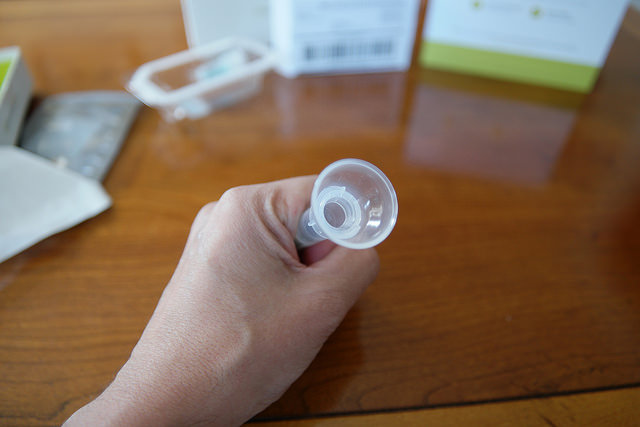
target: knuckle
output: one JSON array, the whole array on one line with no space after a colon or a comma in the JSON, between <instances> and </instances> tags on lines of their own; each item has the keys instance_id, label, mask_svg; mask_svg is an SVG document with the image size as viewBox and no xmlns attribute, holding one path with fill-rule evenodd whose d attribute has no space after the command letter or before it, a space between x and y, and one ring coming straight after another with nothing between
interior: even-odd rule
<instances>
[{"instance_id":1,"label":"knuckle","mask_svg":"<svg viewBox=\"0 0 640 427\"><path fill-rule=\"evenodd\" d=\"M192 225L192 229L199 229L203 227L207 223L209 219L213 214L214 209L216 205L216 202L209 202L200 208L194 220Z\"/></svg>"},{"instance_id":2,"label":"knuckle","mask_svg":"<svg viewBox=\"0 0 640 427\"><path fill-rule=\"evenodd\" d=\"M225 204L234 205L244 204L250 196L250 192L247 186L243 186L231 188L225 191L220 198L220 202Z\"/></svg>"},{"instance_id":3,"label":"knuckle","mask_svg":"<svg viewBox=\"0 0 640 427\"><path fill-rule=\"evenodd\" d=\"M200 208L199 213L198 211L197 217L202 217L206 218L210 216L213 212L214 209L216 205L216 202L209 202Z\"/></svg>"}]
</instances>

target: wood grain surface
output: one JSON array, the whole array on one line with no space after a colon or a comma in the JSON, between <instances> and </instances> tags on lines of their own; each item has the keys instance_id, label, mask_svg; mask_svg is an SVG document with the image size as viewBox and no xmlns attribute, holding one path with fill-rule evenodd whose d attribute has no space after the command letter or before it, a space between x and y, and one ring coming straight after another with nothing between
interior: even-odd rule
<instances>
[{"instance_id":1,"label":"wood grain surface","mask_svg":"<svg viewBox=\"0 0 640 427\"><path fill-rule=\"evenodd\" d=\"M640 413L637 408L640 400L640 388L631 388L589 393L581 393L562 396L480 404L374 414L316 418L312 419L276 421L257 424L263 427L339 427L362 426L374 427L393 426L483 426L562 426L566 425L632 427L640 424Z\"/></svg>"},{"instance_id":2,"label":"wood grain surface","mask_svg":"<svg viewBox=\"0 0 640 427\"><path fill-rule=\"evenodd\" d=\"M0 264L0 425L55 425L104 389L133 348L178 260L191 223L199 207L233 186L315 173L334 160L347 157L363 158L379 166L396 186L400 205L399 223L389 239L380 245L381 273L307 371L282 398L257 418L262 419L419 408L606 389L640 384L640 35L628 15L593 93L583 96L553 90L415 68L411 72L288 79L270 73L259 96L194 123L165 124L154 110L144 108L104 184L114 203L111 209ZM120 88L139 64L186 48L178 0L92 1L9 0L0 2L0 45L20 45L35 81L36 99L60 92Z\"/></svg>"}]
</instances>

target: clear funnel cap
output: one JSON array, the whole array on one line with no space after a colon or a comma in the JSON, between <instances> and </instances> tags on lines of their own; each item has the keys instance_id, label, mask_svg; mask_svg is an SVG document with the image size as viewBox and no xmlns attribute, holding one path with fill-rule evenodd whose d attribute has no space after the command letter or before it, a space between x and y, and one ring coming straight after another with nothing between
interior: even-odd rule
<instances>
[{"instance_id":1,"label":"clear funnel cap","mask_svg":"<svg viewBox=\"0 0 640 427\"><path fill-rule=\"evenodd\" d=\"M315 182L311 198L311 207L308 214L303 215L298 231L297 239L300 246L307 246L323 239L328 239L339 245L356 249L362 249L375 246L384 240L391 232L396 222L398 211L398 203L396 193L389 179L375 166L365 161L356 159L344 159L333 163L324 169ZM314 232L319 236L310 236Z\"/></svg>"}]
</instances>

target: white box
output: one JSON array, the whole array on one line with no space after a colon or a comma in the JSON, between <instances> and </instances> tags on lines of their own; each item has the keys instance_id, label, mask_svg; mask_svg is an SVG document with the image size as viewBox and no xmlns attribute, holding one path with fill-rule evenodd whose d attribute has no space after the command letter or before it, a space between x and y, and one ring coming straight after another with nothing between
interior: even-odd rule
<instances>
[{"instance_id":1,"label":"white box","mask_svg":"<svg viewBox=\"0 0 640 427\"><path fill-rule=\"evenodd\" d=\"M265 44L269 44L269 0L181 0L185 30L189 47L192 48L229 37L237 37L259 41Z\"/></svg>"},{"instance_id":2,"label":"white box","mask_svg":"<svg viewBox=\"0 0 640 427\"><path fill-rule=\"evenodd\" d=\"M32 82L27 68L22 58L19 47L9 47L0 50L0 145L15 145L20 128L31 96Z\"/></svg>"},{"instance_id":3,"label":"white box","mask_svg":"<svg viewBox=\"0 0 640 427\"><path fill-rule=\"evenodd\" d=\"M279 57L279 72L288 77L309 73L344 73L406 70L410 64L420 4L419 0L378 0L374 1L352 0L272 0L270 9L271 19L271 42Z\"/></svg>"}]
</instances>

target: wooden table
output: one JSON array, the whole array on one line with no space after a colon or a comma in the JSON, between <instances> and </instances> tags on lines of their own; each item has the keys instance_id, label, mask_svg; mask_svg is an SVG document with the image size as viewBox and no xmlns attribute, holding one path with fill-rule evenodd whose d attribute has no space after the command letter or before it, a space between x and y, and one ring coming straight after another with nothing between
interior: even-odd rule
<instances>
[{"instance_id":1,"label":"wooden table","mask_svg":"<svg viewBox=\"0 0 640 427\"><path fill-rule=\"evenodd\" d=\"M72 229L50 238L0 265L0 425L57 425L107 386L137 340L180 256L191 222L199 207L233 186L318 172L335 159L352 157L368 159L386 172L398 191L400 207L399 223L389 239L379 246L381 274L330 339L307 372L260 419L302 418L448 407L474 412L490 405L456 408L470 404L565 396L576 413L595 409L580 392L622 393L623 398L606 398L605 412L629 415L640 403L640 289L640 39L637 14L628 14L593 93L583 96L553 90L415 68L406 73L288 79L269 74L261 95L193 124L165 124L154 110L143 108L104 186L115 202L110 210ZM186 48L178 1L163 0L60 0L0 1L0 40L2 45L20 44L34 78L36 97L76 90L121 89L128 75L141 63Z\"/></svg>"}]
</instances>

